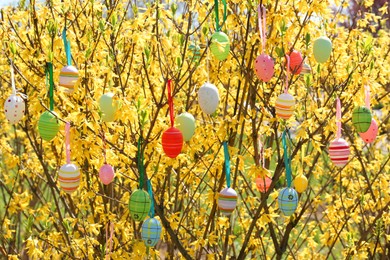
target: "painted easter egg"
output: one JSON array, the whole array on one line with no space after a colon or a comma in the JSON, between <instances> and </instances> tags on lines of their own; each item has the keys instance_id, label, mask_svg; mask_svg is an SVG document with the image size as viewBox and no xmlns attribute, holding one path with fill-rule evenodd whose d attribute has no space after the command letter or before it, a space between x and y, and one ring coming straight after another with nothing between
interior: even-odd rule
<instances>
[{"instance_id":1,"label":"painted easter egg","mask_svg":"<svg viewBox=\"0 0 390 260\"><path fill-rule=\"evenodd\" d=\"M310 66L311 65L309 65L306 63L304 63L302 67L302 70L300 74L302 75L307 74L311 74L312 70Z\"/></svg>"},{"instance_id":2,"label":"painted easter egg","mask_svg":"<svg viewBox=\"0 0 390 260\"><path fill-rule=\"evenodd\" d=\"M265 82L268 82L272 77L274 73L274 61L270 56L265 54L260 54L256 59L254 63L255 74L256 74L259 79Z\"/></svg>"},{"instance_id":3,"label":"painted easter egg","mask_svg":"<svg viewBox=\"0 0 390 260\"><path fill-rule=\"evenodd\" d=\"M199 62L199 61L201 57L200 47L198 45L192 44L188 47L188 48L191 54L192 55L189 55L190 60L194 62Z\"/></svg>"},{"instance_id":4,"label":"painted easter egg","mask_svg":"<svg viewBox=\"0 0 390 260\"><path fill-rule=\"evenodd\" d=\"M290 56L290 69L291 73L296 74L294 75L298 75L301 73L303 66L303 59L301 53L295 50L294 50L290 53L289 58Z\"/></svg>"},{"instance_id":5,"label":"painted easter egg","mask_svg":"<svg viewBox=\"0 0 390 260\"><path fill-rule=\"evenodd\" d=\"M329 154L330 158L334 164L338 167L342 167L346 165L348 161L350 153L350 148L348 143L342 138L337 138L331 142L329 146Z\"/></svg>"},{"instance_id":6,"label":"painted easter egg","mask_svg":"<svg viewBox=\"0 0 390 260\"><path fill-rule=\"evenodd\" d=\"M100 168L99 173L99 177L102 183L106 185L110 184L113 180L115 176L114 169L110 164L105 164Z\"/></svg>"},{"instance_id":7,"label":"painted easter egg","mask_svg":"<svg viewBox=\"0 0 390 260\"><path fill-rule=\"evenodd\" d=\"M73 93L75 87L78 81L79 77L79 73L76 67L72 66L73 65L70 65L63 67L61 70L59 78L59 86L62 87L62 90L67 93Z\"/></svg>"},{"instance_id":8,"label":"painted easter egg","mask_svg":"<svg viewBox=\"0 0 390 260\"><path fill-rule=\"evenodd\" d=\"M184 141L189 141L193 135L195 131L195 119L192 114L191 114L187 112L184 112L175 118L176 127L180 130L183 135Z\"/></svg>"},{"instance_id":9,"label":"painted easter egg","mask_svg":"<svg viewBox=\"0 0 390 260\"><path fill-rule=\"evenodd\" d=\"M222 61L226 59L228 57L230 49L230 44L228 36L225 33L221 32L216 32L212 35L210 48L212 53L218 60Z\"/></svg>"},{"instance_id":10,"label":"painted easter egg","mask_svg":"<svg viewBox=\"0 0 390 260\"><path fill-rule=\"evenodd\" d=\"M136 189L131 195L129 201L129 211L132 218L136 221L143 221L146 217L147 216L151 206L151 200L149 194L145 191L141 189Z\"/></svg>"},{"instance_id":11,"label":"painted easter egg","mask_svg":"<svg viewBox=\"0 0 390 260\"><path fill-rule=\"evenodd\" d=\"M102 120L105 122L110 122L114 121L115 117L115 114L118 108L119 104L118 102L114 100L114 93L109 92L102 95L99 101L100 109L102 113Z\"/></svg>"},{"instance_id":12,"label":"painted easter egg","mask_svg":"<svg viewBox=\"0 0 390 260\"><path fill-rule=\"evenodd\" d=\"M375 140L378 133L378 126L377 122L373 119L372 118L371 124L369 128L366 132L360 133L359 132L360 137L364 140L365 143L371 143Z\"/></svg>"},{"instance_id":13,"label":"painted easter egg","mask_svg":"<svg viewBox=\"0 0 390 260\"><path fill-rule=\"evenodd\" d=\"M352 115L352 122L354 126L359 133L363 133L367 131L369 128L371 124L372 120L372 116L370 110L366 107L362 106L358 106L360 107L355 108Z\"/></svg>"},{"instance_id":14,"label":"painted easter egg","mask_svg":"<svg viewBox=\"0 0 390 260\"><path fill-rule=\"evenodd\" d=\"M183 136L180 130L174 127L171 127L162 133L162 146L165 153L168 157L172 158L176 158L180 153L182 149L183 143Z\"/></svg>"},{"instance_id":15,"label":"painted easter egg","mask_svg":"<svg viewBox=\"0 0 390 260\"><path fill-rule=\"evenodd\" d=\"M293 96L291 94L287 93L282 93L277 99L275 104L276 114L278 116L283 119L288 119L292 116L294 112L295 100Z\"/></svg>"},{"instance_id":16,"label":"painted easter egg","mask_svg":"<svg viewBox=\"0 0 390 260\"><path fill-rule=\"evenodd\" d=\"M23 99L18 95L11 95L5 100L4 107L5 115L8 120L11 124L16 124L21 120L24 115L25 111L25 103Z\"/></svg>"},{"instance_id":17,"label":"painted easter egg","mask_svg":"<svg viewBox=\"0 0 390 260\"><path fill-rule=\"evenodd\" d=\"M231 188L225 188L219 193L218 202L218 206L222 214L226 215L230 215L234 210L236 208L237 202L237 194L235 190Z\"/></svg>"},{"instance_id":18,"label":"painted easter egg","mask_svg":"<svg viewBox=\"0 0 390 260\"><path fill-rule=\"evenodd\" d=\"M278 197L278 202L279 208L285 216L290 216L294 213L297 208L298 204L298 193L294 190L296 189L286 187L281 190L280 191Z\"/></svg>"},{"instance_id":19,"label":"painted easter egg","mask_svg":"<svg viewBox=\"0 0 390 260\"><path fill-rule=\"evenodd\" d=\"M200 87L198 93L198 101L201 108L204 113L209 114L213 114L216 110L218 106L219 102L220 99L219 94L217 87L213 84L207 82Z\"/></svg>"},{"instance_id":20,"label":"painted easter egg","mask_svg":"<svg viewBox=\"0 0 390 260\"><path fill-rule=\"evenodd\" d=\"M267 192L272 182L272 179L268 177L262 177L258 176L255 181L256 183L256 185L259 191L263 193Z\"/></svg>"},{"instance_id":21,"label":"painted easter egg","mask_svg":"<svg viewBox=\"0 0 390 260\"><path fill-rule=\"evenodd\" d=\"M60 125L59 121L56 117L56 116L52 114L53 112L45 111L40 117L38 123L38 129L39 133L43 140L49 141L53 139L56 135L59 130Z\"/></svg>"},{"instance_id":22,"label":"painted easter egg","mask_svg":"<svg viewBox=\"0 0 390 260\"><path fill-rule=\"evenodd\" d=\"M142 239L147 247L151 247L155 246L160 239L162 228L161 224L159 220L153 217L148 219L143 222L141 230L141 235Z\"/></svg>"},{"instance_id":23,"label":"painted easter egg","mask_svg":"<svg viewBox=\"0 0 390 260\"><path fill-rule=\"evenodd\" d=\"M315 40L313 47L313 51L315 60L319 63L325 63L329 58L331 54L332 48L332 43L329 38L325 36L321 36Z\"/></svg>"},{"instance_id":24,"label":"painted easter egg","mask_svg":"<svg viewBox=\"0 0 390 260\"><path fill-rule=\"evenodd\" d=\"M308 181L306 177L302 174L301 174L297 176L296 176L293 182L295 188L297 192L302 193L305 191L308 186Z\"/></svg>"},{"instance_id":25,"label":"painted easter egg","mask_svg":"<svg viewBox=\"0 0 390 260\"><path fill-rule=\"evenodd\" d=\"M58 174L58 178L59 180L60 186L66 193L70 194L74 192L79 186L81 177L79 168L74 164L69 163L71 164L66 164L62 166L61 167Z\"/></svg>"}]
</instances>

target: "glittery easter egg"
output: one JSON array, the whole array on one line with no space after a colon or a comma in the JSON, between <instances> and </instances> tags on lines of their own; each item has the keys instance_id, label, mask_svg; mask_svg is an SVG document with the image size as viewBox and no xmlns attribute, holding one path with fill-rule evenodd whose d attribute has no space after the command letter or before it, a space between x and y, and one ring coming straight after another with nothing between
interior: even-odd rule
<instances>
[{"instance_id":1,"label":"glittery easter egg","mask_svg":"<svg viewBox=\"0 0 390 260\"><path fill-rule=\"evenodd\" d=\"M279 208L285 216L290 216L296 211L298 204L298 195L295 189L286 187L281 190L280 191L278 197L278 202Z\"/></svg>"},{"instance_id":2,"label":"glittery easter egg","mask_svg":"<svg viewBox=\"0 0 390 260\"><path fill-rule=\"evenodd\" d=\"M329 58L331 54L332 48L332 43L329 38L325 36L321 36L314 41L313 50L314 57L318 63L325 63Z\"/></svg>"},{"instance_id":3,"label":"glittery easter egg","mask_svg":"<svg viewBox=\"0 0 390 260\"><path fill-rule=\"evenodd\" d=\"M360 133L359 134L362 139L367 143L371 143L375 140L378 133L378 126L377 122L373 119L372 118L371 124L369 128L366 132Z\"/></svg>"},{"instance_id":4,"label":"glittery easter egg","mask_svg":"<svg viewBox=\"0 0 390 260\"><path fill-rule=\"evenodd\" d=\"M8 120L11 124L16 124L21 120L24 115L25 111L25 103L23 99L18 95L11 95L5 100L4 107L5 115Z\"/></svg>"},{"instance_id":5,"label":"glittery easter egg","mask_svg":"<svg viewBox=\"0 0 390 260\"><path fill-rule=\"evenodd\" d=\"M361 106L356 108L355 108L352 115L352 122L357 131L357 132L362 133L366 132L369 128L371 124L372 120L372 116L370 111L367 107Z\"/></svg>"},{"instance_id":6,"label":"glittery easter egg","mask_svg":"<svg viewBox=\"0 0 390 260\"><path fill-rule=\"evenodd\" d=\"M258 176L255 181L256 183L256 185L259 191L263 193L267 192L272 182L272 179L268 177L262 177Z\"/></svg>"},{"instance_id":7,"label":"glittery easter egg","mask_svg":"<svg viewBox=\"0 0 390 260\"><path fill-rule=\"evenodd\" d=\"M174 127L171 127L162 133L162 146L164 151L167 156L171 158L175 158L180 154L183 144L183 136L180 130Z\"/></svg>"},{"instance_id":8,"label":"glittery easter egg","mask_svg":"<svg viewBox=\"0 0 390 260\"><path fill-rule=\"evenodd\" d=\"M79 186L81 177L79 168L74 164L69 163L71 164L66 164L62 166L61 167L58 174L58 178L59 180L60 186L66 193L70 194L74 192Z\"/></svg>"},{"instance_id":9,"label":"glittery easter egg","mask_svg":"<svg viewBox=\"0 0 390 260\"><path fill-rule=\"evenodd\" d=\"M151 200L149 194L145 191L141 189L136 189L131 195L129 201L129 211L132 218L136 221L143 221L149 213L151 205Z\"/></svg>"},{"instance_id":10,"label":"glittery easter egg","mask_svg":"<svg viewBox=\"0 0 390 260\"><path fill-rule=\"evenodd\" d=\"M189 141L193 135L195 131L195 119L192 114L191 114L187 112L184 112L175 118L175 123L176 127L180 130L183 135L184 141Z\"/></svg>"},{"instance_id":11,"label":"glittery easter egg","mask_svg":"<svg viewBox=\"0 0 390 260\"><path fill-rule=\"evenodd\" d=\"M216 32L212 35L210 48L212 53L218 60L222 61L226 59L228 57L230 49L230 44L228 36L225 33L221 32Z\"/></svg>"},{"instance_id":12,"label":"glittery easter egg","mask_svg":"<svg viewBox=\"0 0 390 260\"><path fill-rule=\"evenodd\" d=\"M99 173L99 177L102 183L106 185L110 184L113 180L115 176L114 169L110 164L105 164L100 168Z\"/></svg>"},{"instance_id":13,"label":"glittery easter egg","mask_svg":"<svg viewBox=\"0 0 390 260\"><path fill-rule=\"evenodd\" d=\"M277 99L275 104L276 114L279 117L283 119L288 119L292 116L294 112L295 100L293 96L291 94L287 93L282 93Z\"/></svg>"},{"instance_id":14,"label":"glittery easter egg","mask_svg":"<svg viewBox=\"0 0 390 260\"><path fill-rule=\"evenodd\" d=\"M219 102L220 99L219 94L217 87L213 84L207 82L201 86L198 92L198 101L201 108L204 113L209 114L213 114L216 110L218 106Z\"/></svg>"},{"instance_id":15,"label":"glittery easter egg","mask_svg":"<svg viewBox=\"0 0 390 260\"><path fill-rule=\"evenodd\" d=\"M296 176L293 182L295 188L297 192L302 193L305 191L308 185L308 181L306 177L302 174L301 174L297 176Z\"/></svg>"},{"instance_id":16,"label":"glittery easter egg","mask_svg":"<svg viewBox=\"0 0 390 260\"><path fill-rule=\"evenodd\" d=\"M53 112L45 111L40 117L38 123L38 129L39 133L43 140L49 141L53 139L55 137L59 130L60 125L59 121L56 117L56 116L52 114Z\"/></svg>"},{"instance_id":17,"label":"glittery easter egg","mask_svg":"<svg viewBox=\"0 0 390 260\"><path fill-rule=\"evenodd\" d=\"M78 81L79 77L79 73L76 67L72 66L73 65L70 65L63 67L61 70L59 78L59 86L62 87L62 90L67 93L73 93L75 87Z\"/></svg>"},{"instance_id":18,"label":"glittery easter egg","mask_svg":"<svg viewBox=\"0 0 390 260\"><path fill-rule=\"evenodd\" d=\"M102 120L105 122L110 122L114 121L115 117L115 114L118 108L119 104L119 102L115 101L114 98L114 93L109 92L102 95L99 101L100 109L102 113Z\"/></svg>"},{"instance_id":19,"label":"glittery easter egg","mask_svg":"<svg viewBox=\"0 0 390 260\"><path fill-rule=\"evenodd\" d=\"M291 52L289 56L290 58L290 69L291 73L296 74L294 75L298 75L301 73L303 66L303 59L301 53L295 50Z\"/></svg>"},{"instance_id":20,"label":"glittery easter egg","mask_svg":"<svg viewBox=\"0 0 390 260\"><path fill-rule=\"evenodd\" d=\"M264 54L260 54L256 59L254 63L254 67L255 73L259 79L265 82L268 82L272 77L274 73L274 62L272 58L268 55Z\"/></svg>"},{"instance_id":21,"label":"glittery easter egg","mask_svg":"<svg viewBox=\"0 0 390 260\"><path fill-rule=\"evenodd\" d=\"M225 188L219 193L218 202L218 206L222 214L226 215L230 215L234 210L236 208L237 202L237 194L235 190L231 188Z\"/></svg>"},{"instance_id":22,"label":"glittery easter egg","mask_svg":"<svg viewBox=\"0 0 390 260\"><path fill-rule=\"evenodd\" d=\"M346 165L348 161L350 153L350 148L348 143L342 138L337 138L331 142L329 146L329 154L330 158L334 164L338 167L342 167Z\"/></svg>"},{"instance_id":23,"label":"glittery easter egg","mask_svg":"<svg viewBox=\"0 0 390 260\"><path fill-rule=\"evenodd\" d=\"M141 230L141 235L142 239L147 247L151 247L155 246L160 239L162 228L162 226L159 220L153 217L148 219L143 222Z\"/></svg>"}]
</instances>

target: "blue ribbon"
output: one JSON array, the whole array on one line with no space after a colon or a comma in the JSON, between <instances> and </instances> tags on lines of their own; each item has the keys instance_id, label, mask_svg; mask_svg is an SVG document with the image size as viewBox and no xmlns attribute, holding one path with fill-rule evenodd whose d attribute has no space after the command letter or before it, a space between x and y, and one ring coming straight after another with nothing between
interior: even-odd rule
<instances>
[{"instance_id":1,"label":"blue ribbon","mask_svg":"<svg viewBox=\"0 0 390 260\"><path fill-rule=\"evenodd\" d=\"M66 31L66 26L63 30L62 35L63 40L66 53L67 64L69 67L72 63L71 62L71 57L70 42L71 41L67 40Z\"/></svg>"},{"instance_id":2,"label":"blue ribbon","mask_svg":"<svg viewBox=\"0 0 390 260\"><path fill-rule=\"evenodd\" d=\"M290 187L291 187L292 178L291 167L291 159L289 158L287 146L286 135L287 130L286 129L283 133L282 138L283 147L284 151L284 161L286 172L287 186Z\"/></svg>"},{"instance_id":3,"label":"blue ribbon","mask_svg":"<svg viewBox=\"0 0 390 260\"><path fill-rule=\"evenodd\" d=\"M230 188L231 181L230 180L230 159L228 149L228 145L226 141L223 142L224 150L225 165L226 183L228 188Z\"/></svg>"},{"instance_id":4,"label":"blue ribbon","mask_svg":"<svg viewBox=\"0 0 390 260\"><path fill-rule=\"evenodd\" d=\"M155 214L154 205L154 201L152 187L150 181L151 180L147 180L148 192L151 200L151 204L149 214L148 212L149 217L153 218Z\"/></svg>"}]
</instances>

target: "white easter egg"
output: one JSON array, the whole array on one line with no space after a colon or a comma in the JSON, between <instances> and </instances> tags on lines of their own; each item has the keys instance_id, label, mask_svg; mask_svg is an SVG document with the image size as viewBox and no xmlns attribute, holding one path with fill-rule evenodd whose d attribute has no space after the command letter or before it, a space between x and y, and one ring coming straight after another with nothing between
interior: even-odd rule
<instances>
[{"instance_id":1,"label":"white easter egg","mask_svg":"<svg viewBox=\"0 0 390 260\"><path fill-rule=\"evenodd\" d=\"M204 113L209 114L213 114L216 110L218 106L220 98L219 95L217 87L213 84L207 82L201 86L198 92L198 101L201 108Z\"/></svg>"},{"instance_id":2,"label":"white easter egg","mask_svg":"<svg viewBox=\"0 0 390 260\"><path fill-rule=\"evenodd\" d=\"M13 94L5 100L4 107L6 119L7 118L11 124L15 124L19 122L22 118L25 112L25 103L23 99L18 95Z\"/></svg>"}]
</instances>

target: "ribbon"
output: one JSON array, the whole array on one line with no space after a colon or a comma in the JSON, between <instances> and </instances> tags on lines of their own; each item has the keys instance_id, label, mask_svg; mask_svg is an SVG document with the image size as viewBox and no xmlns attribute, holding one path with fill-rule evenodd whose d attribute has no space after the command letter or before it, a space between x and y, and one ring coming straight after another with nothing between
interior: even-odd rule
<instances>
[{"instance_id":1,"label":"ribbon","mask_svg":"<svg viewBox=\"0 0 390 260\"><path fill-rule=\"evenodd\" d=\"M287 131L286 129L283 133L282 138L283 147L284 151L284 162L286 171L286 175L287 185L290 189L291 186L292 179L291 168L290 159L288 155L287 143L286 138L286 131Z\"/></svg>"},{"instance_id":2,"label":"ribbon","mask_svg":"<svg viewBox=\"0 0 390 260\"><path fill-rule=\"evenodd\" d=\"M167 87L168 91L168 95L169 111L170 115L171 127L175 126L174 125L174 115L173 100L171 92L171 88L172 80L168 80L168 85Z\"/></svg>"},{"instance_id":3,"label":"ribbon","mask_svg":"<svg viewBox=\"0 0 390 260\"><path fill-rule=\"evenodd\" d=\"M70 152L70 123L68 122L66 122L65 127L65 142L66 158L66 163L69 164L70 164L71 159Z\"/></svg>"},{"instance_id":4,"label":"ribbon","mask_svg":"<svg viewBox=\"0 0 390 260\"><path fill-rule=\"evenodd\" d=\"M259 26L260 36L262 43L262 50L263 54L265 52L266 40L266 8L262 5L259 4L258 7L258 22Z\"/></svg>"},{"instance_id":5,"label":"ribbon","mask_svg":"<svg viewBox=\"0 0 390 260\"><path fill-rule=\"evenodd\" d=\"M285 89L284 92L286 94L288 93L288 89L289 85L288 80L289 76L290 64L290 59L289 55L286 55L287 64L286 75Z\"/></svg>"},{"instance_id":6,"label":"ribbon","mask_svg":"<svg viewBox=\"0 0 390 260\"><path fill-rule=\"evenodd\" d=\"M70 42L71 41L67 40L66 31L66 24L65 27L63 30L62 34L62 38L64 43L64 47L66 52L67 65L70 66L72 64L71 57Z\"/></svg>"},{"instance_id":7,"label":"ribbon","mask_svg":"<svg viewBox=\"0 0 390 260\"><path fill-rule=\"evenodd\" d=\"M150 210L148 214L150 218L153 218L155 214L154 205L154 200L152 188L150 181L151 180L147 180L148 191L151 201L151 205Z\"/></svg>"},{"instance_id":8,"label":"ribbon","mask_svg":"<svg viewBox=\"0 0 390 260\"><path fill-rule=\"evenodd\" d=\"M226 141L223 142L224 152L224 156L225 162L224 162L226 178L226 183L228 188L230 188L231 184L230 175L230 160L228 148L228 145Z\"/></svg>"},{"instance_id":9,"label":"ribbon","mask_svg":"<svg viewBox=\"0 0 390 260\"><path fill-rule=\"evenodd\" d=\"M14 72L14 66L12 58L11 60L10 68L11 74L11 82L12 90L12 94L15 95L17 94L15 85Z\"/></svg>"},{"instance_id":10,"label":"ribbon","mask_svg":"<svg viewBox=\"0 0 390 260\"><path fill-rule=\"evenodd\" d=\"M366 85L365 86L365 104L368 109L370 109L370 86Z\"/></svg>"},{"instance_id":11,"label":"ribbon","mask_svg":"<svg viewBox=\"0 0 390 260\"><path fill-rule=\"evenodd\" d=\"M54 87L53 70L53 66L51 62L47 62L46 75L46 85L49 77L49 85L50 85L49 89L50 107L50 111L53 111L54 107Z\"/></svg>"},{"instance_id":12,"label":"ribbon","mask_svg":"<svg viewBox=\"0 0 390 260\"><path fill-rule=\"evenodd\" d=\"M260 163L263 168L265 168L265 163L264 150L264 146L259 137L258 141L258 145L260 153L259 163Z\"/></svg>"},{"instance_id":13,"label":"ribbon","mask_svg":"<svg viewBox=\"0 0 390 260\"><path fill-rule=\"evenodd\" d=\"M337 96L336 105L336 126L337 128L336 137L338 140L341 136L341 105L340 100Z\"/></svg>"},{"instance_id":14,"label":"ribbon","mask_svg":"<svg viewBox=\"0 0 390 260\"><path fill-rule=\"evenodd\" d=\"M114 232L114 223L111 222L110 227L110 237L108 234L108 223L106 226L106 253L106 259L110 259L111 252L112 248L112 243Z\"/></svg>"},{"instance_id":15,"label":"ribbon","mask_svg":"<svg viewBox=\"0 0 390 260\"><path fill-rule=\"evenodd\" d=\"M140 176L139 183L139 189L143 189L145 178L144 160L142 151L141 146L142 141L142 137L140 136L138 140L138 149L137 156L138 168Z\"/></svg>"},{"instance_id":16,"label":"ribbon","mask_svg":"<svg viewBox=\"0 0 390 260\"><path fill-rule=\"evenodd\" d=\"M218 12L219 7L218 0L214 0L215 4L215 15L216 27L216 31L219 32L224 24L226 20L227 16L227 7L226 0L222 0L222 1L224 8L223 17L223 21L221 26L219 26L219 10Z\"/></svg>"},{"instance_id":17,"label":"ribbon","mask_svg":"<svg viewBox=\"0 0 390 260\"><path fill-rule=\"evenodd\" d=\"M104 164L107 164L106 157L106 143L105 134L103 130L102 131L102 136L103 146L103 150Z\"/></svg>"}]
</instances>

